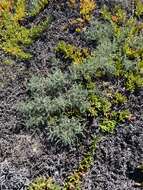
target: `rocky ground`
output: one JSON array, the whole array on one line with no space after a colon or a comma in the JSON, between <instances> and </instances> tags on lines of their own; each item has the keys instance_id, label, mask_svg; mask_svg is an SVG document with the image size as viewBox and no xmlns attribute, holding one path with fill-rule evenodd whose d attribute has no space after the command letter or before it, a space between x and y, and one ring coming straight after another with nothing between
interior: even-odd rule
<instances>
[{"instance_id":1,"label":"rocky ground","mask_svg":"<svg viewBox=\"0 0 143 190\"><path fill-rule=\"evenodd\" d=\"M29 49L32 54L33 52L33 59L28 62L22 62L17 60L11 65L0 65L0 147L0 190L25 190L30 181L39 175L51 176L62 185L67 176L76 168L83 155L86 151L86 147L89 143L87 139L86 146L76 147L70 149L66 147L55 147L46 139L44 131L34 130L27 130L24 126L24 122L22 117L16 110L16 104L21 100L26 98L26 82L34 72L35 73L47 75L51 62L51 58L55 56L54 49L59 40L64 40L70 43L71 42L82 47L86 47L87 46L80 36L70 31L65 31L64 27L68 22L69 18L73 18L76 13L69 11L62 3L56 4L51 3L41 14L39 17L37 17L35 22L48 15L53 15L53 21L48 28ZM132 94L130 98L130 102L135 118L131 123L127 123L122 126L118 126L115 133L105 136L99 144L98 143L96 154L94 158L94 162L91 168L84 178L82 187L83 189L92 190L96 189L99 190L130 190L141 189L135 187L135 182L139 182L141 177L135 169L143 160L143 91L140 91L137 95ZM4 56L1 51L0 60ZM95 16L97 14L95 10Z\"/></svg>"}]
</instances>

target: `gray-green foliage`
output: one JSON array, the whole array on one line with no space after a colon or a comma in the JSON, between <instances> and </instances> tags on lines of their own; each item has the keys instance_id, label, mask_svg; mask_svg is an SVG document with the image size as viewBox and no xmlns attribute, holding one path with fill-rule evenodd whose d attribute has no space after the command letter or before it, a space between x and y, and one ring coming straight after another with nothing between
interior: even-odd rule
<instances>
[{"instance_id":1,"label":"gray-green foliage","mask_svg":"<svg viewBox=\"0 0 143 190\"><path fill-rule=\"evenodd\" d=\"M49 128L49 139L55 139L57 143L58 142L61 141L65 143L66 144L70 144L70 145L75 143L76 139L76 135L81 134L84 128L84 124L81 124L81 121L76 117L70 117L70 118L66 115L60 115L60 117L56 117L50 118L52 119L48 122Z\"/></svg>"},{"instance_id":2,"label":"gray-green foliage","mask_svg":"<svg viewBox=\"0 0 143 190\"><path fill-rule=\"evenodd\" d=\"M36 76L32 77L28 85L28 89L30 93L30 98L25 102L21 102L18 107L19 110L26 114L27 119L26 123L27 127L38 127L42 126L46 127L48 126L49 139L54 140L52 139L57 139L57 141L61 141L67 144L72 144L75 139L77 134L82 134L84 129L83 118L89 106L88 97L88 90L83 89L81 85L76 83L70 79L70 75L65 74L60 71L62 70L57 69L50 73L47 78L41 77Z\"/></svg>"},{"instance_id":3,"label":"gray-green foliage","mask_svg":"<svg viewBox=\"0 0 143 190\"><path fill-rule=\"evenodd\" d=\"M96 42L98 42L98 44L105 41L103 40L106 39L107 37L107 40L110 36L110 40L112 38L113 34L113 30L110 24L108 23L104 23L100 21L96 20L92 20L90 23L90 27L88 27L84 34L86 39L89 40Z\"/></svg>"},{"instance_id":4,"label":"gray-green foliage","mask_svg":"<svg viewBox=\"0 0 143 190\"><path fill-rule=\"evenodd\" d=\"M96 47L90 58L86 60L85 65L86 63L88 68L88 64L92 65L91 73L92 72L94 72L95 75L95 71L102 70L103 74L107 73L110 74L114 75L116 71L115 62L114 60L116 55L121 52L118 52L118 44L113 38L113 30L110 24L108 23L104 23L104 24L100 21L92 21L91 26L89 27L85 33L85 38L88 40L92 40L96 45Z\"/></svg>"},{"instance_id":5,"label":"gray-green foliage","mask_svg":"<svg viewBox=\"0 0 143 190\"><path fill-rule=\"evenodd\" d=\"M110 75L115 78L117 77L121 77L124 79L125 85L128 90L133 91L137 87L141 87L143 84L143 77L139 74L142 69L142 58L143 54L142 45L142 32L137 28L136 23L137 22L135 18L130 18L130 20L123 24L121 26L115 23L111 20L109 21L105 20L104 22L99 20L92 21L90 26L85 32L85 38L90 41L96 46L90 58L86 60L85 65L87 65L86 69L90 69L90 74L96 76L100 73L102 76L105 75L109 76ZM91 66L90 68L88 67L89 63Z\"/></svg>"}]
</instances>

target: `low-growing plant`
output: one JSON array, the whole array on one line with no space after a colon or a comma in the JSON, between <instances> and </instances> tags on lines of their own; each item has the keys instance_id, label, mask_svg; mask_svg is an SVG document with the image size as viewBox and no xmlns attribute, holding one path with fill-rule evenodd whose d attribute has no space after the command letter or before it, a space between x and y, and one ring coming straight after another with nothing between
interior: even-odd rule
<instances>
[{"instance_id":1,"label":"low-growing plant","mask_svg":"<svg viewBox=\"0 0 143 190\"><path fill-rule=\"evenodd\" d=\"M89 22L92 17L92 14L96 7L96 4L94 0L79 0L81 1L73 0L68 0L68 5L69 3L70 8L75 9L77 9L79 12L80 17L77 19L79 20L79 18L84 21L85 22ZM78 5L79 3L79 7Z\"/></svg>"},{"instance_id":2,"label":"low-growing plant","mask_svg":"<svg viewBox=\"0 0 143 190\"><path fill-rule=\"evenodd\" d=\"M128 18L126 11L117 6L114 10L113 13L109 11L107 7L104 7L101 11L102 16L104 20L104 22L101 20L92 21L90 27L85 31L85 35L86 39L90 41L96 46L95 50L90 58L86 61L91 64L95 64L97 68L96 75L100 72L100 76L113 77L117 80L121 78L124 79L124 85L128 91L132 91L143 86L143 77L141 73L142 68L141 64L143 57L143 49L141 44L142 42L142 30L141 24L138 23L136 16Z\"/></svg>"},{"instance_id":3,"label":"low-growing plant","mask_svg":"<svg viewBox=\"0 0 143 190\"><path fill-rule=\"evenodd\" d=\"M74 117L69 118L69 117L65 115L66 116L60 116L60 119L54 118L49 119L48 126L49 124L49 139L55 139L57 143L60 141L62 141L62 143L72 145L75 143L76 139L76 135L81 134L84 128L84 124L81 124L80 120L78 118Z\"/></svg>"},{"instance_id":4,"label":"low-growing plant","mask_svg":"<svg viewBox=\"0 0 143 190\"><path fill-rule=\"evenodd\" d=\"M82 19L86 21L90 21L90 18L91 20L93 10L96 8L96 5L94 0L80 0L80 14Z\"/></svg>"},{"instance_id":5,"label":"low-growing plant","mask_svg":"<svg viewBox=\"0 0 143 190\"><path fill-rule=\"evenodd\" d=\"M76 32L81 32L84 27L86 24L87 23L91 20L93 13L94 9L95 11L96 5L96 4L94 0L78 0L80 1L72 0L68 0L69 7L73 9L76 9L79 14L79 16L75 19L70 19L69 24L70 22L70 27L74 27Z\"/></svg>"},{"instance_id":6,"label":"low-growing plant","mask_svg":"<svg viewBox=\"0 0 143 190\"><path fill-rule=\"evenodd\" d=\"M45 78L39 77L33 77L30 81L28 87L30 94L29 99L25 102L21 102L18 107L20 111L26 114L27 119L26 123L27 127L37 127L44 126L44 127L48 126L48 136L50 140L62 141L65 144L73 144L75 141L77 133L82 135L84 128L85 122L83 122L86 115L86 111L89 106L88 97L88 91L82 88L82 85L78 84L73 84L76 82L70 79L70 75L62 73L60 70L54 71L49 76Z\"/></svg>"},{"instance_id":7,"label":"low-growing plant","mask_svg":"<svg viewBox=\"0 0 143 190\"><path fill-rule=\"evenodd\" d=\"M112 103L111 105L111 103L107 98L103 97L102 98L102 93L101 96L97 95L95 92L91 95L90 93L89 98L91 104L91 108L90 106L89 111L90 115L96 117L100 114L100 115L102 114L103 116L107 116L111 110Z\"/></svg>"},{"instance_id":8,"label":"low-growing plant","mask_svg":"<svg viewBox=\"0 0 143 190\"><path fill-rule=\"evenodd\" d=\"M123 122L127 120L131 114L129 110L127 109L123 110L118 112L118 120L119 122Z\"/></svg>"},{"instance_id":9,"label":"low-growing plant","mask_svg":"<svg viewBox=\"0 0 143 190\"><path fill-rule=\"evenodd\" d=\"M120 92L116 92L114 95L114 102L117 104L121 104L119 105L126 103L127 101L127 97L121 93Z\"/></svg>"},{"instance_id":10,"label":"low-growing plant","mask_svg":"<svg viewBox=\"0 0 143 190\"><path fill-rule=\"evenodd\" d=\"M92 166L94 159L94 157L96 149L97 142L101 141L100 140L99 136L97 139L97 137L93 137L90 147L89 151L85 154L83 158L79 164L78 168L74 171L73 172L66 180L64 184L64 186L63 190L81 190L81 186L82 178L84 177L85 173L87 173L91 166Z\"/></svg>"},{"instance_id":11,"label":"low-growing plant","mask_svg":"<svg viewBox=\"0 0 143 190\"><path fill-rule=\"evenodd\" d=\"M29 13L30 16L34 16L38 14L41 10L45 8L45 7L49 2L49 0L30 0L30 4Z\"/></svg>"},{"instance_id":12,"label":"low-growing plant","mask_svg":"<svg viewBox=\"0 0 143 190\"><path fill-rule=\"evenodd\" d=\"M143 14L143 4L141 0L135 0L135 13L137 17L141 17Z\"/></svg>"},{"instance_id":13,"label":"low-growing plant","mask_svg":"<svg viewBox=\"0 0 143 190\"><path fill-rule=\"evenodd\" d=\"M24 26L20 23L28 14L26 7L26 0L17 0L13 7L13 8L10 12L9 9L9 4L6 6L3 5L0 14L0 49L2 49L5 53L9 53L9 54L21 59L28 59L32 57L32 55L30 53L26 52L23 50L23 46L28 46L32 43L34 38L38 36L47 26L49 22L49 18L43 21L36 26L34 26L30 28L28 28ZM8 1L4 0L1 2L4 4L3 2L7 2Z\"/></svg>"},{"instance_id":14,"label":"low-growing plant","mask_svg":"<svg viewBox=\"0 0 143 190\"><path fill-rule=\"evenodd\" d=\"M78 64L82 63L85 58L89 55L89 53L88 49L84 48L79 48L73 45L67 43L63 41L60 41L57 46L56 48L56 52L63 54L65 59L67 59L71 60L74 64Z\"/></svg>"},{"instance_id":15,"label":"low-growing plant","mask_svg":"<svg viewBox=\"0 0 143 190\"><path fill-rule=\"evenodd\" d=\"M12 9L14 2L13 0L1 0L0 5L0 17L3 10L5 10L10 11L8 12L12 11Z\"/></svg>"},{"instance_id":16,"label":"low-growing plant","mask_svg":"<svg viewBox=\"0 0 143 190\"><path fill-rule=\"evenodd\" d=\"M142 74L141 76L139 72L139 74L127 73L126 75L127 79L126 83L126 87L128 90L133 92L137 87L142 87L143 85L143 79Z\"/></svg>"},{"instance_id":17,"label":"low-growing plant","mask_svg":"<svg viewBox=\"0 0 143 190\"><path fill-rule=\"evenodd\" d=\"M54 182L52 178L45 179L47 178L44 177L40 177L38 178L31 183L27 189L28 190L62 190L62 188L55 182Z\"/></svg>"},{"instance_id":18,"label":"low-growing plant","mask_svg":"<svg viewBox=\"0 0 143 190\"><path fill-rule=\"evenodd\" d=\"M100 127L103 132L105 132L112 133L115 128L117 124L115 120L110 120L105 118L100 124Z\"/></svg>"}]
</instances>

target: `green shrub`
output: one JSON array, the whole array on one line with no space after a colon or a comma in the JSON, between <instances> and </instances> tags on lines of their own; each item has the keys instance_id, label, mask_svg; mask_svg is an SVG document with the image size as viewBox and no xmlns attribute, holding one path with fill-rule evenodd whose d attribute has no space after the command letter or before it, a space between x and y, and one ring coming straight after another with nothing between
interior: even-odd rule
<instances>
[{"instance_id":1,"label":"green shrub","mask_svg":"<svg viewBox=\"0 0 143 190\"><path fill-rule=\"evenodd\" d=\"M111 132L112 133L115 128L117 123L116 122L115 120L110 120L105 118L100 124L100 127L103 132Z\"/></svg>"},{"instance_id":2,"label":"green shrub","mask_svg":"<svg viewBox=\"0 0 143 190\"><path fill-rule=\"evenodd\" d=\"M50 74L47 78L39 77L33 77L28 85L28 89L30 93L29 99L25 102L21 102L17 108L26 115L27 119L26 123L27 127L33 127L48 126L48 135L50 140L58 139L56 141L61 141L66 144L73 144L77 134L82 134L84 127L84 116L86 115L86 111L89 106L88 97L88 92L86 89L82 89L82 86L79 84L74 84L74 81L71 81L67 74L63 74L59 69Z\"/></svg>"},{"instance_id":3,"label":"green shrub","mask_svg":"<svg viewBox=\"0 0 143 190\"><path fill-rule=\"evenodd\" d=\"M61 190L63 189L50 178L47 179L43 177L39 177L41 178L38 178L30 184L28 188L26 189L29 190Z\"/></svg>"},{"instance_id":4,"label":"green shrub","mask_svg":"<svg viewBox=\"0 0 143 190\"><path fill-rule=\"evenodd\" d=\"M56 52L60 53L64 55L64 59L68 59L74 63L75 64L81 64L85 58L89 55L88 49L84 48L84 49L79 48L73 45L67 43L63 41L60 41L57 46L56 48Z\"/></svg>"},{"instance_id":5,"label":"green shrub","mask_svg":"<svg viewBox=\"0 0 143 190\"><path fill-rule=\"evenodd\" d=\"M90 106L89 111L91 115L92 116L96 117L97 116L100 114L101 115L102 113L105 117L111 110L112 103L110 103L110 102L106 97L102 97L100 94L100 96L96 94L94 93L96 92L93 93L89 95L89 99L91 107Z\"/></svg>"},{"instance_id":6,"label":"green shrub","mask_svg":"<svg viewBox=\"0 0 143 190\"><path fill-rule=\"evenodd\" d=\"M83 130L84 124L82 126L80 120L78 118L74 117L69 118L68 116L64 115L63 116L61 115L59 119L55 118L51 118L48 123L49 125L49 139L55 139L57 143L61 141L62 141L62 143L72 145L75 143L76 139L76 135L81 134Z\"/></svg>"},{"instance_id":7,"label":"green shrub","mask_svg":"<svg viewBox=\"0 0 143 190\"><path fill-rule=\"evenodd\" d=\"M120 92L116 92L114 95L114 102L117 104L123 104L127 102L127 97L121 93Z\"/></svg>"},{"instance_id":8,"label":"green shrub","mask_svg":"<svg viewBox=\"0 0 143 190\"><path fill-rule=\"evenodd\" d=\"M143 14L143 4L141 0L135 0L135 13L137 17L141 17Z\"/></svg>"},{"instance_id":9,"label":"green shrub","mask_svg":"<svg viewBox=\"0 0 143 190\"><path fill-rule=\"evenodd\" d=\"M98 76L105 76L109 77L110 76L117 79L122 78L124 79L124 85L128 91L133 91L139 87L143 87L143 77L141 73L142 69L142 65L141 63L143 58L142 37L142 24L138 24L137 18L135 17L127 18L127 15L125 11L119 7L116 7L112 14L106 6L101 12L104 20L98 20L92 21L90 26L85 32L85 38L93 43L96 47L90 58L86 60L86 64L90 64L92 67L90 74ZM94 72L96 68L96 73Z\"/></svg>"},{"instance_id":10,"label":"green shrub","mask_svg":"<svg viewBox=\"0 0 143 190\"><path fill-rule=\"evenodd\" d=\"M117 121L119 122L123 122L127 120L131 114L129 110L127 109L123 110L121 110L114 112L113 110L112 114L113 118Z\"/></svg>"}]
</instances>

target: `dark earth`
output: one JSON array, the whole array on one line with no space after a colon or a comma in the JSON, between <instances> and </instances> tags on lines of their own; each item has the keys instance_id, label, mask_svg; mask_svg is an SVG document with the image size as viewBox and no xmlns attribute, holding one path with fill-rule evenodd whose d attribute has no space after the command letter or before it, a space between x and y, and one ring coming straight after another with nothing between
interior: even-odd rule
<instances>
[{"instance_id":1,"label":"dark earth","mask_svg":"<svg viewBox=\"0 0 143 190\"><path fill-rule=\"evenodd\" d=\"M51 2L48 6L36 19L33 23L37 22L41 19L48 15L52 15L53 20L47 29L33 44L28 50L34 55L32 60L28 62L24 62L17 60L11 65L0 65L0 190L25 190L29 183L38 176L44 175L53 177L58 183L62 185L71 172L77 167L87 149L89 143L88 138L84 141L85 146L68 148L70 147L55 146L47 140L44 130L43 131L31 129L30 131L25 128L24 123L24 118L16 110L16 104L21 100L26 98L26 83L32 74L36 74L47 75L52 62L51 60L55 55L54 49L60 39L81 47L86 47L87 45L80 35L75 34L72 30L65 31L64 26L68 23L70 18L74 18L78 13L70 11L63 0L59 2ZM83 190L136 190L141 189L135 186L135 183L141 182L143 178L142 174L135 168L143 162L143 89L136 94L131 94L130 99L130 106L135 118L132 122L118 126L116 130L113 134L107 135L98 143L93 165L84 177L82 185ZM0 52L0 61L5 56L9 56ZM98 9L95 10L94 16L98 15ZM29 20L26 20L24 24L29 24Z\"/></svg>"}]
</instances>

